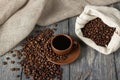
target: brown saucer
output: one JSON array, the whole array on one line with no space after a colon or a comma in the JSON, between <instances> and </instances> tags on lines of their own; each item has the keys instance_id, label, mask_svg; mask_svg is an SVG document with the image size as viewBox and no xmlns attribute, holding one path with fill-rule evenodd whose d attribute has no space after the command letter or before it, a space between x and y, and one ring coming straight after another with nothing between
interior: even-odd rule
<instances>
[{"instance_id":1,"label":"brown saucer","mask_svg":"<svg viewBox=\"0 0 120 80\"><path fill-rule=\"evenodd\" d=\"M55 64L57 64L62 65L71 63L77 59L79 57L80 53L80 47L79 43L78 43L75 48L71 51L65 60L61 61L52 61L47 55L46 57L48 60L49 61Z\"/></svg>"}]
</instances>

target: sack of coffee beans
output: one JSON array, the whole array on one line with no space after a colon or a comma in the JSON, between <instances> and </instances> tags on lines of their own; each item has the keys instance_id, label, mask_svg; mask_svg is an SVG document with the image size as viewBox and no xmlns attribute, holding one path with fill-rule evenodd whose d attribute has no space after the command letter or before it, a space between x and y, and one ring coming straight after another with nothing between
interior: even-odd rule
<instances>
[{"instance_id":1,"label":"sack of coffee beans","mask_svg":"<svg viewBox=\"0 0 120 80\"><path fill-rule=\"evenodd\" d=\"M102 6L93 6L90 5L86 6L84 10L78 18L77 16L75 27L75 31L78 37L84 42L88 45L95 49L96 50L104 54L106 54L106 55L111 53L117 50L120 46L120 11L119 11L116 9L112 7Z\"/></svg>"}]
</instances>

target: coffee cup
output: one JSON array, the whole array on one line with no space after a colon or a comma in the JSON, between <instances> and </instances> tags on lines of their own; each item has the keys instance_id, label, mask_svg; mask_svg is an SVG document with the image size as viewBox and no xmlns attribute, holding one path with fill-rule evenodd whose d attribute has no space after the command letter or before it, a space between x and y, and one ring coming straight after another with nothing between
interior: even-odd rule
<instances>
[{"instance_id":1,"label":"coffee cup","mask_svg":"<svg viewBox=\"0 0 120 80\"><path fill-rule=\"evenodd\" d=\"M77 42L73 40L71 36L64 34L57 34L59 35L55 35L55 36L51 38L51 45L52 49L55 53L60 55L68 53L73 49L73 46L74 44L77 45Z\"/></svg>"}]
</instances>

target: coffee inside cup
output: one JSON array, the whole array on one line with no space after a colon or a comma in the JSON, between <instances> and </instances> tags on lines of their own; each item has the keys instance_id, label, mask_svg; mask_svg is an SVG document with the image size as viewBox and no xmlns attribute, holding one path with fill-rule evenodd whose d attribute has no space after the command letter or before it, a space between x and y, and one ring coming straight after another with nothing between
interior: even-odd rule
<instances>
[{"instance_id":1,"label":"coffee inside cup","mask_svg":"<svg viewBox=\"0 0 120 80\"><path fill-rule=\"evenodd\" d=\"M68 37L60 35L58 36L53 39L53 43L52 43L54 47L55 48L59 50L64 50L68 48L69 48L70 44L71 46L71 41Z\"/></svg>"}]
</instances>

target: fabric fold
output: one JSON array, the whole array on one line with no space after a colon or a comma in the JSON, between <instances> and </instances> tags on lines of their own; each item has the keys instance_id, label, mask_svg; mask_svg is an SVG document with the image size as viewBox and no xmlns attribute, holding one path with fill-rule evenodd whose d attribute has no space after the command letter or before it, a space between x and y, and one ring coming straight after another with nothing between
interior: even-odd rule
<instances>
[{"instance_id":1,"label":"fabric fold","mask_svg":"<svg viewBox=\"0 0 120 80\"><path fill-rule=\"evenodd\" d=\"M15 46L17 44L27 36L33 29L41 14L41 11L42 13L44 7L47 0L29 0L29 1L26 6L22 9L20 10L16 13L7 21L0 27L0 48L1 46L0 51L0 55L4 54L5 53Z\"/></svg>"},{"instance_id":2,"label":"fabric fold","mask_svg":"<svg viewBox=\"0 0 120 80\"><path fill-rule=\"evenodd\" d=\"M67 18L75 16L81 13L85 6L89 4L96 5L106 5L120 1L120 0L85 0L0 0L0 13L1 11L0 18L0 26L0 55L2 55L11 49L26 37L29 35L29 34L33 29L36 24L44 26L49 25Z\"/></svg>"},{"instance_id":3,"label":"fabric fold","mask_svg":"<svg viewBox=\"0 0 120 80\"><path fill-rule=\"evenodd\" d=\"M39 25L44 26L52 24L62 20L68 18L78 15L82 12L85 6L89 4L90 5L107 5L120 1L120 0L48 0L47 5L45 7L42 15L39 19L37 23Z\"/></svg>"},{"instance_id":4,"label":"fabric fold","mask_svg":"<svg viewBox=\"0 0 120 80\"><path fill-rule=\"evenodd\" d=\"M0 0L0 25L1 25L11 16L17 11L25 5L26 2L27 4L27 0ZM7 5L6 6L6 4L7 4Z\"/></svg>"}]
</instances>

